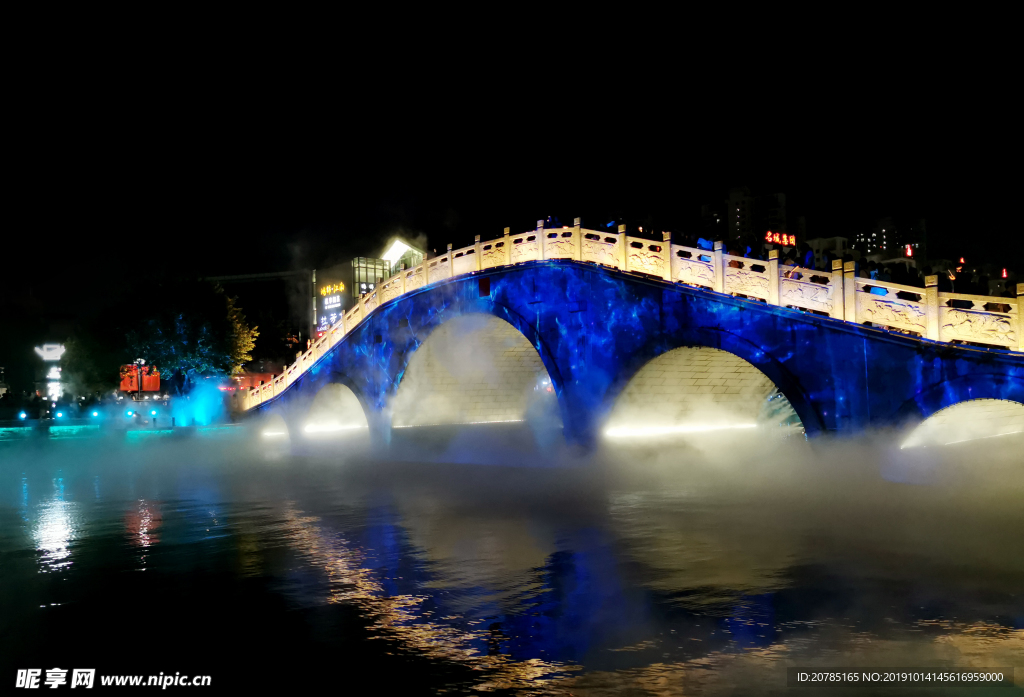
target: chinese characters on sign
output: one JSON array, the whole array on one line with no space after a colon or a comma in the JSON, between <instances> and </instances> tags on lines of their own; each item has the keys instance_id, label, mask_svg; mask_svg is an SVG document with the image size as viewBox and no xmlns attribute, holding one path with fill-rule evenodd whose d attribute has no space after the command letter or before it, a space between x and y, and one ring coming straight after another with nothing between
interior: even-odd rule
<instances>
[{"instance_id":1,"label":"chinese characters on sign","mask_svg":"<svg viewBox=\"0 0 1024 697\"><path fill-rule=\"evenodd\" d=\"M765 237L765 241L770 243L779 244L786 246L796 246L797 243L795 235L788 235L785 233L780 233L768 231Z\"/></svg>"},{"instance_id":2,"label":"chinese characters on sign","mask_svg":"<svg viewBox=\"0 0 1024 697\"><path fill-rule=\"evenodd\" d=\"M319 291L321 296L326 296L337 293L342 293L345 289L345 284L340 282L333 284L328 284L321 286Z\"/></svg>"}]
</instances>

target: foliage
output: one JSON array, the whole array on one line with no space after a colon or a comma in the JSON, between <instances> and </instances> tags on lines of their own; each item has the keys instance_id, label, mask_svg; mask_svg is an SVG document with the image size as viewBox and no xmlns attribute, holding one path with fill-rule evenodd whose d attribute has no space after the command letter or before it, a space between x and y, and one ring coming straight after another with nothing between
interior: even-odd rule
<instances>
[{"instance_id":1,"label":"foliage","mask_svg":"<svg viewBox=\"0 0 1024 697\"><path fill-rule=\"evenodd\" d=\"M162 381L168 381L178 370L187 375L236 375L250 358L259 333L257 327L250 327L241 308L216 285L192 279L163 278L149 281L131 281L125 284L105 308L96 311L88 320L81 322L65 345L67 349L62 365L71 391L82 394L116 388L119 378L118 366L142 359L160 371Z\"/></svg>"},{"instance_id":2,"label":"foliage","mask_svg":"<svg viewBox=\"0 0 1024 697\"><path fill-rule=\"evenodd\" d=\"M231 328L230 342L231 360L231 374L237 374L241 372L245 363L252 361L252 354L259 332L256 326L250 328L242 311L236 304L236 298L226 297L227 315Z\"/></svg>"}]
</instances>

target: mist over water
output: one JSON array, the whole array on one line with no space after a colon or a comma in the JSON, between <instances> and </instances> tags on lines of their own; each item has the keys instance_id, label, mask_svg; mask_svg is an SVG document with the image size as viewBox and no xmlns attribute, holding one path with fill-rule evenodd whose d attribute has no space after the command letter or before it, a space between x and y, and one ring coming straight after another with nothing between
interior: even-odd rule
<instances>
[{"instance_id":1,"label":"mist over water","mask_svg":"<svg viewBox=\"0 0 1024 697\"><path fill-rule=\"evenodd\" d=\"M905 434L875 433L844 441L765 436L762 429L607 442L588 456L539 438L533 424L525 423L395 429L397 460L368 457L363 431L297 444L259 437L258 425L201 429L187 436L159 434L0 442L0 661L7 680L18 667L96 667L100 673L175 672L212 675L214 687L325 684L349 679L364 692L542 694L786 694L786 666L1017 666L1017 685L1024 684L1024 448L1019 434L936 447L900 449Z\"/></svg>"}]
</instances>

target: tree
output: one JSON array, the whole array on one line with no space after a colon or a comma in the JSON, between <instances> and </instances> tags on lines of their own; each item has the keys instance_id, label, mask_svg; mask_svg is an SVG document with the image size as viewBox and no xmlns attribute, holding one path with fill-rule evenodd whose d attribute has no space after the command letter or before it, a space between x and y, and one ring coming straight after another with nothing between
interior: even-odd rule
<instances>
[{"instance_id":1,"label":"tree","mask_svg":"<svg viewBox=\"0 0 1024 697\"><path fill-rule=\"evenodd\" d=\"M231 326L231 374L235 375L241 372L245 363L252 361L252 352L255 346L256 339L259 335L258 326L249 327L242 311L236 304L238 298L226 297L227 311L228 320Z\"/></svg>"},{"instance_id":2,"label":"tree","mask_svg":"<svg viewBox=\"0 0 1024 697\"><path fill-rule=\"evenodd\" d=\"M164 297L161 304L166 310L140 322L127 336L129 354L145 360L167 375L178 370L203 375L227 375L240 373L246 362L250 361L258 331L257 327L249 327L234 298L226 296L219 286L202 283L182 288L172 298Z\"/></svg>"}]
</instances>

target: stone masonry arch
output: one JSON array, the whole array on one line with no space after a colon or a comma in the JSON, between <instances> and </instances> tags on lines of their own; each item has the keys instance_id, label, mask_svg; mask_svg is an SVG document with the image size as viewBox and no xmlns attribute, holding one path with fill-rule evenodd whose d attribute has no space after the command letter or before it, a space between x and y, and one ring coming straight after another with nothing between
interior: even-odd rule
<instances>
[{"instance_id":1,"label":"stone masonry arch","mask_svg":"<svg viewBox=\"0 0 1024 697\"><path fill-rule=\"evenodd\" d=\"M492 314L468 313L451 319L436 327L410 357L391 404L392 427L522 421L532 403L553 391L550 379L538 352L517 328Z\"/></svg>"}]
</instances>

